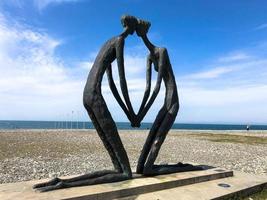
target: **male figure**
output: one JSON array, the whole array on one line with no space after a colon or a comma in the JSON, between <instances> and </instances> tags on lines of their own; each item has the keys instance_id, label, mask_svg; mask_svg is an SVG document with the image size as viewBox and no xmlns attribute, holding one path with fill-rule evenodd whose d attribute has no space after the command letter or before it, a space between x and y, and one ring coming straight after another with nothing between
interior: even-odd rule
<instances>
[{"instance_id":1,"label":"male figure","mask_svg":"<svg viewBox=\"0 0 267 200\"><path fill-rule=\"evenodd\" d=\"M34 188L42 192L57 189L65 188L69 187L80 186L111 182L120 181L133 178L127 154L124 148L118 133L116 125L108 109L101 92L101 84L103 76L107 70L110 86L115 97L126 114L130 121L132 121L135 115L129 99L128 91L125 78L123 52L125 38L130 34L134 33L137 22L136 18L131 16L123 16L121 21L125 31L118 36L112 38L105 43L97 56L88 76L87 82L84 89L83 102L86 109L98 134L109 154L113 163L115 170L105 170L68 179L62 179L56 178L48 182L35 185ZM127 107L124 104L119 95L114 83L111 72L111 64L116 58L117 60L118 68L122 93L124 97Z\"/></svg>"}]
</instances>

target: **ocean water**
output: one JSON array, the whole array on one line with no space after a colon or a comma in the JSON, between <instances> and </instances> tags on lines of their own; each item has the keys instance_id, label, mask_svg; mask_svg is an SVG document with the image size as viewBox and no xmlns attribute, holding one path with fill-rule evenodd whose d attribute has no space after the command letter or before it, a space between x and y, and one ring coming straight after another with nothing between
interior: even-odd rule
<instances>
[{"instance_id":1,"label":"ocean water","mask_svg":"<svg viewBox=\"0 0 267 200\"><path fill-rule=\"evenodd\" d=\"M0 120L0 129L85 129L93 129L94 127L92 123L91 122L63 121L18 121L4 120ZM242 125L232 124L187 124L177 123L173 125L172 129L176 129L199 130L246 130L247 125L245 124ZM131 129L135 129L130 126L130 123L124 122L118 122L117 125L118 129L128 130ZM250 130L267 130L267 125L250 125ZM149 129L152 125L152 123L142 123L140 128L138 129Z\"/></svg>"}]
</instances>

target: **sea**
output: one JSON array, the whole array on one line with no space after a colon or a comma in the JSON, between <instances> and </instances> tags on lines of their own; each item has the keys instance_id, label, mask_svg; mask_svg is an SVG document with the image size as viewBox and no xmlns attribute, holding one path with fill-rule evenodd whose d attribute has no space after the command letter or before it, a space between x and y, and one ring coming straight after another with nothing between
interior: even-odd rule
<instances>
[{"instance_id":1,"label":"sea","mask_svg":"<svg viewBox=\"0 0 267 200\"><path fill-rule=\"evenodd\" d=\"M24 121L4 120L0 120L0 129L94 129L94 125L90 122L74 121ZM247 126L247 124L200 124L180 123L177 123L173 124L172 129L195 130L246 130ZM118 129L125 130L142 129L140 130L150 129L152 125L152 123L142 123L140 128L134 128L130 126L130 123L124 122L118 122L116 124L118 128ZM252 130L267 130L267 125L255 125L251 124L253 125L249 125L249 129Z\"/></svg>"}]
</instances>

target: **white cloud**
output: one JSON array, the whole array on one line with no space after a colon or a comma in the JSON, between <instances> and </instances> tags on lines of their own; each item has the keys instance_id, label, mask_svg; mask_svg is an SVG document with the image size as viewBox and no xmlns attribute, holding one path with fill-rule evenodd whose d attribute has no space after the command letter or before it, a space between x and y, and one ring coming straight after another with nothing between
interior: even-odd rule
<instances>
[{"instance_id":1,"label":"white cloud","mask_svg":"<svg viewBox=\"0 0 267 200\"><path fill-rule=\"evenodd\" d=\"M265 23L266 24L262 24L256 27L255 30L259 30L266 29L267 28L267 24Z\"/></svg>"},{"instance_id":2,"label":"white cloud","mask_svg":"<svg viewBox=\"0 0 267 200\"><path fill-rule=\"evenodd\" d=\"M180 84L180 90L179 90L181 105L180 120L187 122L203 122L207 123L211 122L230 123L261 123L266 124L267 120L267 108L266 104L267 98L267 60L264 56L260 57L252 52L243 54L247 55L245 60L234 59L230 62L224 63L223 67L215 67L222 64L220 59L210 64L209 68L205 71L191 74L181 77L177 77L177 79ZM256 53L258 51L254 49Z\"/></svg>"},{"instance_id":3,"label":"white cloud","mask_svg":"<svg viewBox=\"0 0 267 200\"><path fill-rule=\"evenodd\" d=\"M207 107L231 106L233 108L234 105L243 104L251 105L251 102L267 102L267 96L264 91L267 91L267 85L254 85L250 86L242 86L228 87L218 90L216 87L212 89L207 88L195 87L189 87L181 88L181 91L183 91L184 98L184 102L189 105ZM189 98L193 94L198 98Z\"/></svg>"},{"instance_id":4,"label":"white cloud","mask_svg":"<svg viewBox=\"0 0 267 200\"><path fill-rule=\"evenodd\" d=\"M56 40L45 33L27 28L20 24L11 24L1 15L0 26L0 90L1 96L0 103L0 119L49 119L54 111L66 109L71 103L75 107L79 101L77 98L81 92L82 84L80 80L72 79L70 72L66 68L61 60L54 55L55 48L60 45L60 41Z\"/></svg>"},{"instance_id":5,"label":"white cloud","mask_svg":"<svg viewBox=\"0 0 267 200\"><path fill-rule=\"evenodd\" d=\"M93 61L82 61L76 64L78 65L78 66L83 69L89 71L91 68L93 64Z\"/></svg>"},{"instance_id":6,"label":"white cloud","mask_svg":"<svg viewBox=\"0 0 267 200\"><path fill-rule=\"evenodd\" d=\"M233 52L223 56L222 56L216 59L216 61L209 65L212 65L208 67L208 69L186 75L186 76L182 78L197 79L212 79L227 75L230 73L235 72L242 70L243 70L251 65L255 65L255 62L258 62L258 60L253 58L252 55L250 55L244 52Z\"/></svg>"},{"instance_id":7,"label":"white cloud","mask_svg":"<svg viewBox=\"0 0 267 200\"><path fill-rule=\"evenodd\" d=\"M267 85L262 85L231 87L220 89L216 87L212 89L204 88L200 85L197 87L182 87L179 91L181 104L180 117L178 117L182 120L176 120L179 121L201 123L239 123L252 124L256 123L261 124L266 124L267 116L267 105L266 107L267 96L265 91L267 91Z\"/></svg>"},{"instance_id":8,"label":"white cloud","mask_svg":"<svg viewBox=\"0 0 267 200\"><path fill-rule=\"evenodd\" d=\"M242 61L250 58L251 57L247 54L243 52L240 52L236 53L232 53L229 55L218 58L218 61L221 62L229 62Z\"/></svg>"},{"instance_id":9,"label":"white cloud","mask_svg":"<svg viewBox=\"0 0 267 200\"><path fill-rule=\"evenodd\" d=\"M216 68L210 69L206 71L205 71L191 74L187 76L186 77L186 78L197 79L209 79L216 78L222 75L230 72L234 70L233 68L222 67L218 67Z\"/></svg>"},{"instance_id":10,"label":"white cloud","mask_svg":"<svg viewBox=\"0 0 267 200\"><path fill-rule=\"evenodd\" d=\"M47 7L51 5L55 5L63 3L74 3L83 0L29 0L25 1L21 0L1 0L0 3L0 5L3 4L11 5L16 7L23 8L29 3L31 3L40 11L41 11Z\"/></svg>"},{"instance_id":11,"label":"white cloud","mask_svg":"<svg viewBox=\"0 0 267 200\"><path fill-rule=\"evenodd\" d=\"M67 3L72 2L76 2L81 0L33 0L33 1L35 5L39 10L43 10L43 9L52 4Z\"/></svg>"}]
</instances>

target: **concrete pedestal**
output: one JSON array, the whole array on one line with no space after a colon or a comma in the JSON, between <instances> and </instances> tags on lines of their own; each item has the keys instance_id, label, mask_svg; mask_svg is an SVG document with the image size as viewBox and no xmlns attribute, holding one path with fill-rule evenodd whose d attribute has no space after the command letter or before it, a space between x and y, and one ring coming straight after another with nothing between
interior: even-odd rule
<instances>
[{"instance_id":1,"label":"concrete pedestal","mask_svg":"<svg viewBox=\"0 0 267 200\"><path fill-rule=\"evenodd\" d=\"M153 177L138 177L130 180L114 183L103 184L88 186L63 189L42 193L33 190L32 187L34 184L46 181L47 180L32 181L4 184L0 184L0 200L31 200L35 199L46 200L58 200L62 199L75 200L89 200L102 199L100 200L119 198L126 197L143 194L175 188L182 186L194 184L208 181L220 179L233 176L233 171L225 170L214 168L200 171L185 172L166 175L162 175Z\"/></svg>"},{"instance_id":2,"label":"concrete pedestal","mask_svg":"<svg viewBox=\"0 0 267 200\"><path fill-rule=\"evenodd\" d=\"M135 175L134 179L115 183L103 184L89 186L69 188L42 193L33 190L32 187L34 184L46 181L47 180L32 181L4 184L0 184L0 200L59 200L63 199L68 200L108 200L112 199L125 200L178 200L201 200L214 199L219 200L233 198L238 199L260 191L265 188L267 188L267 176L263 175L253 175L221 169L216 168L201 171L185 172L166 175L162 175L153 177L143 177L139 175Z\"/></svg>"}]
</instances>

